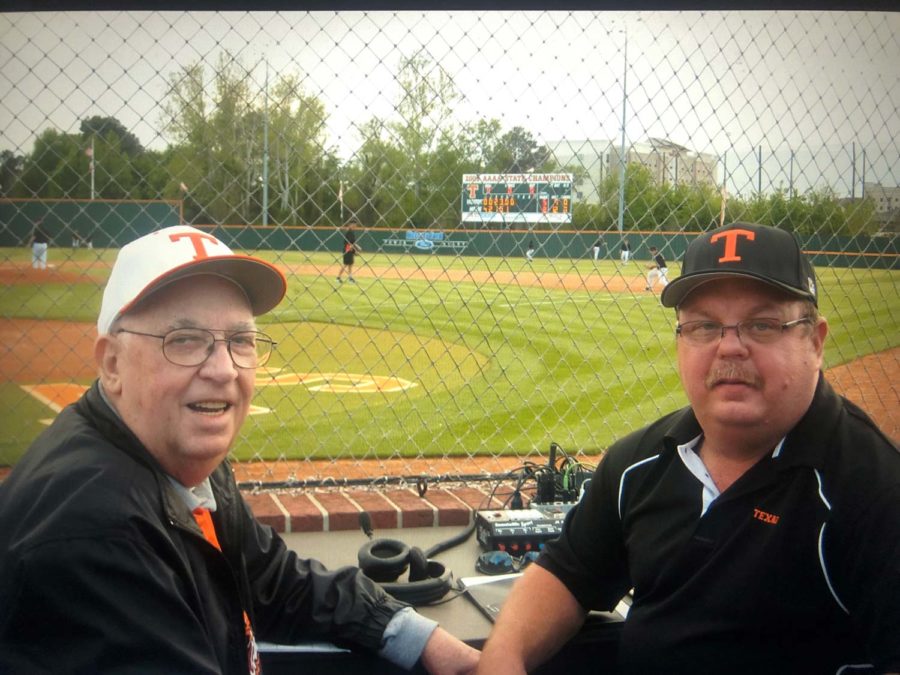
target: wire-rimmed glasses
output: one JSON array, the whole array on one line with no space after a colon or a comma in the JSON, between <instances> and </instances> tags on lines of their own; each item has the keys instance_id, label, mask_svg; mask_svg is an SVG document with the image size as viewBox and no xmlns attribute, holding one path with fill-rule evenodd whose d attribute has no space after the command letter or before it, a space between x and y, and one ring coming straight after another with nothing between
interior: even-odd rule
<instances>
[{"instance_id":1,"label":"wire-rimmed glasses","mask_svg":"<svg viewBox=\"0 0 900 675\"><path fill-rule=\"evenodd\" d=\"M767 344L772 343L780 339L786 330L799 325L812 322L812 318L807 316L786 322L773 318L753 318L729 325L710 320L701 320L679 323L676 327L676 335L693 344L700 345L706 345L723 338L728 329L734 329L738 338L742 341L746 340L759 344Z\"/></svg>"},{"instance_id":2,"label":"wire-rimmed glasses","mask_svg":"<svg viewBox=\"0 0 900 675\"><path fill-rule=\"evenodd\" d=\"M162 340L162 350L166 359L173 364L188 367L196 367L205 362L212 353L217 342L225 342L230 356L235 366L239 368L249 369L264 366L277 343L266 334L258 331L240 331L218 339L212 331L200 328L176 328L161 335L120 328L115 333L125 333L158 339Z\"/></svg>"}]
</instances>

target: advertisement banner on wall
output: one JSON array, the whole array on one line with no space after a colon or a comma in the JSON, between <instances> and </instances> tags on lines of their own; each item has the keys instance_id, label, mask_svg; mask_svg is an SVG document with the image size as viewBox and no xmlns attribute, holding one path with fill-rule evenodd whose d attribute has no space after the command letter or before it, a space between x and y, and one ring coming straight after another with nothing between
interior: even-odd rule
<instances>
[{"instance_id":1,"label":"advertisement banner on wall","mask_svg":"<svg viewBox=\"0 0 900 675\"><path fill-rule=\"evenodd\" d=\"M395 237L385 239L382 243L383 248L399 248L406 251L419 252L450 252L461 253L468 246L468 241L463 239L452 239L442 231L407 231L403 238Z\"/></svg>"}]
</instances>

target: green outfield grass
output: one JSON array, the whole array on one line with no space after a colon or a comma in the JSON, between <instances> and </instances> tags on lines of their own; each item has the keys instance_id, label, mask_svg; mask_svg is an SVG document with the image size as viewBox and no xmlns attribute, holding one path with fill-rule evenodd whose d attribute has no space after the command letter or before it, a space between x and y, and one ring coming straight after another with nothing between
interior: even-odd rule
<instances>
[{"instance_id":1,"label":"green outfield grass","mask_svg":"<svg viewBox=\"0 0 900 675\"><path fill-rule=\"evenodd\" d=\"M263 256L303 273L291 274L286 301L259 322L280 344L270 365L279 375L333 373L402 378L416 385L403 391L361 394L314 391L305 383L260 386L254 403L272 411L250 417L234 453L238 459L486 454L519 454L546 450L552 440L569 450L600 451L617 437L685 403L674 364L674 313L659 306L658 296L645 293L547 289L520 285L366 275L373 269L522 272L634 279L643 273L644 260L624 267L615 261L565 260L474 258L412 254L362 254L357 285L335 283L337 259L334 253L262 252ZM833 326L826 354L828 367L900 344L900 273L881 270L820 269L821 309ZM96 321L103 276L91 273L81 283L7 286L0 298L0 317ZM14 463L53 412L11 382L0 382L1 465ZM114 252L80 250L68 253L83 263L112 260ZM27 250L0 251L4 260L28 261ZM51 251L51 261L64 259L64 251Z\"/></svg>"}]
</instances>

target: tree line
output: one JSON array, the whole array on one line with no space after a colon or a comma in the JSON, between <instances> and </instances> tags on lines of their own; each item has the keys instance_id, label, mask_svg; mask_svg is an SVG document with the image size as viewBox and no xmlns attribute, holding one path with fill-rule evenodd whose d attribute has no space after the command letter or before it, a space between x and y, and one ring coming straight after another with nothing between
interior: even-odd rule
<instances>
[{"instance_id":1,"label":"tree line","mask_svg":"<svg viewBox=\"0 0 900 675\"><path fill-rule=\"evenodd\" d=\"M400 91L391 119L371 117L356 128L361 143L348 161L342 161L326 136L326 107L317 97L305 91L297 74L284 74L262 92L241 62L225 51L212 68L198 61L170 75L160 125L168 146L162 151L148 149L114 117L95 116L82 120L78 133L42 130L27 156L0 150L0 194L6 197L41 199L183 199L186 220L199 224L339 225L351 217L370 227L459 227L461 179L463 173L569 172L578 180L588 176L583 165L563 165L522 126L505 131L497 119L460 124L453 115L461 97L450 73L421 53L400 59L397 76ZM725 221L750 220L807 233L854 235L878 230L871 200L841 200L828 187L790 196L784 190L727 200ZM645 166L630 163L626 168L624 230L702 231L719 220L723 198L716 185L658 184ZM574 203L572 229L610 231L618 226L619 172L610 172L598 185L599 204Z\"/></svg>"}]
</instances>

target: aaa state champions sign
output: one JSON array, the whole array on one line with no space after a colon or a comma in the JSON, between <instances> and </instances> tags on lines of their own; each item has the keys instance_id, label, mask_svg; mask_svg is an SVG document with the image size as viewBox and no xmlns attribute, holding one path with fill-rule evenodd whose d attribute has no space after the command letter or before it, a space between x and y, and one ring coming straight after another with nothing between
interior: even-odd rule
<instances>
[{"instance_id":1,"label":"aaa state champions sign","mask_svg":"<svg viewBox=\"0 0 900 675\"><path fill-rule=\"evenodd\" d=\"M572 195L573 175L566 173L529 173L525 174L464 174L462 178L461 223L499 226L508 226L512 224L535 224L540 223L567 224L572 222Z\"/></svg>"}]
</instances>

